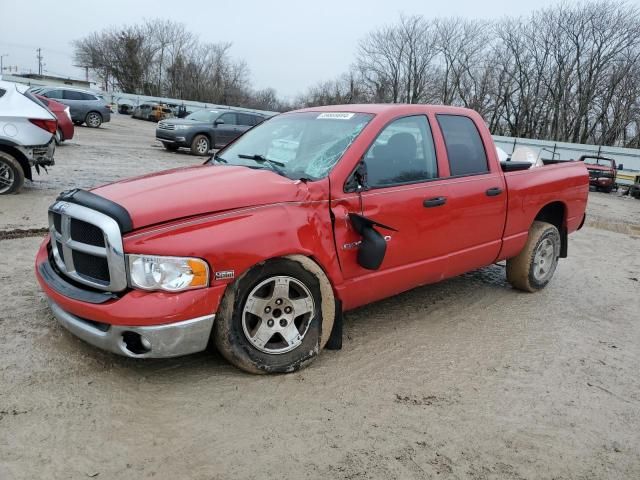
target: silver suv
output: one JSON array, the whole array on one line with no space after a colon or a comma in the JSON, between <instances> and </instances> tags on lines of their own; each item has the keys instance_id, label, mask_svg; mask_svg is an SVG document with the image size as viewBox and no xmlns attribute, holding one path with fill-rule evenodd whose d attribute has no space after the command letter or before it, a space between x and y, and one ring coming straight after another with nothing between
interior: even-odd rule
<instances>
[{"instance_id":1,"label":"silver suv","mask_svg":"<svg viewBox=\"0 0 640 480\"><path fill-rule=\"evenodd\" d=\"M30 90L38 94L54 100L70 107L70 112L72 120L76 125L80 125L84 123L89 127L94 128L100 127L102 123L110 121L111 112L110 108L104 99L100 96L90 91L67 87L37 87Z\"/></svg>"},{"instance_id":2,"label":"silver suv","mask_svg":"<svg viewBox=\"0 0 640 480\"><path fill-rule=\"evenodd\" d=\"M46 167L54 164L54 158L55 146L54 135L57 130L57 121L55 116L34 96L27 89L24 85L0 81L0 195L5 194L17 193L23 185L25 178L32 179L32 166L38 171L42 167Z\"/></svg>"}]
</instances>

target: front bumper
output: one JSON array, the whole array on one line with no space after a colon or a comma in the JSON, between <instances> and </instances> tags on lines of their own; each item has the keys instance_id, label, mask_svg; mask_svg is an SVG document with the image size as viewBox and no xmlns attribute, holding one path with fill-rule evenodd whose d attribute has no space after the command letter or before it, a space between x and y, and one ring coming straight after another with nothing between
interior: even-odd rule
<instances>
[{"instance_id":1,"label":"front bumper","mask_svg":"<svg viewBox=\"0 0 640 480\"><path fill-rule=\"evenodd\" d=\"M95 346L122 355L139 358L151 358L179 356L204 350L208 343L216 312L226 288L224 284L179 293L151 292L133 290L118 294L88 290L73 284L55 271L50 261L47 245L49 241L47 236L42 243L38 252L35 271L36 277L51 306L51 310L60 323L77 336ZM142 337L148 342L148 349L141 352Z\"/></svg>"},{"instance_id":2,"label":"front bumper","mask_svg":"<svg viewBox=\"0 0 640 480\"><path fill-rule=\"evenodd\" d=\"M53 314L60 323L73 334L91 345L120 355L137 358L163 358L180 356L202 351L206 349L215 317L214 314L179 322L155 326L137 327L104 324L85 320L66 311L50 299L47 299Z\"/></svg>"},{"instance_id":3,"label":"front bumper","mask_svg":"<svg viewBox=\"0 0 640 480\"><path fill-rule=\"evenodd\" d=\"M189 138L187 133L183 130L174 131L157 128L156 131L156 140L165 143L174 144L178 146L182 146L186 147L190 146Z\"/></svg>"}]
</instances>

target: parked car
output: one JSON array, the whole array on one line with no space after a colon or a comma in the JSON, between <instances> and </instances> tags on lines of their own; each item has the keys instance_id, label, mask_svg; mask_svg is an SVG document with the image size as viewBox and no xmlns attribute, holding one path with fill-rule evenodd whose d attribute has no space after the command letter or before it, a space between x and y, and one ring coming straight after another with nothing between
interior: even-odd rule
<instances>
[{"instance_id":1,"label":"parked car","mask_svg":"<svg viewBox=\"0 0 640 480\"><path fill-rule=\"evenodd\" d=\"M25 178L32 180L32 166L39 172L40 167L46 167L54 164L55 141L54 136L58 128L58 124L54 114L33 95L28 91L26 86L0 80L0 194L6 194L17 193L23 185Z\"/></svg>"},{"instance_id":2,"label":"parked car","mask_svg":"<svg viewBox=\"0 0 640 480\"><path fill-rule=\"evenodd\" d=\"M148 115L148 120L158 122L164 119L171 118L174 116L172 110L168 107L164 105L154 105Z\"/></svg>"},{"instance_id":3,"label":"parked car","mask_svg":"<svg viewBox=\"0 0 640 480\"><path fill-rule=\"evenodd\" d=\"M56 145L60 145L64 141L72 139L74 135L74 127L70 113L70 107L40 95L35 95L56 117L58 123L58 127L54 137L55 139Z\"/></svg>"},{"instance_id":4,"label":"parked car","mask_svg":"<svg viewBox=\"0 0 640 480\"><path fill-rule=\"evenodd\" d=\"M90 91L68 87L41 87L32 90L38 94L61 103L70 107L70 112L72 120L76 125L82 125L83 123L92 128L98 128L104 123L110 121L111 111L110 107L102 97Z\"/></svg>"},{"instance_id":5,"label":"parked car","mask_svg":"<svg viewBox=\"0 0 640 480\"><path fill-rule=\"evenodd\" d=\"M264 121L265 117L260 114L236 111L222 110L200 110L189 115L183 119L172 119L159 122L156 131L156 139L160 141L167 150L176 150L181 147L189 148L193 154L202 156L207 155L211 149L223 147L234 140L247 130Z\"/></svg>"},{"instance_id":6,"label":"parked car","mask_svg":"<svg viewBox=\"0 0 640 480\"><path fill-rule=\"evenodd\" d=\"M56 318L71 332L95 346L123 355L139 358L176 356L204 350L211 342L234 365L250 372L292 372L310 363L327 344L339 348L342 312L422 285L434 283L505 259L507 280L517 289L532 292L542 289L551 281L559 259L568 256L568 234L582 228L588 194L588 173L582 161L556 162L533 169L529 162L499 161L493 140L481 116L472 110L445 106L411 105L347 105L315 108L286 113L265 121L210 158L204 165L171 170L96 188L92 191L74 190L61 194L49 210L51 236L44 239L36 258L36 275ZM391 330L402 327L402 319L389 319Z\"/></svg>"},{"instance_id":7,"label":"parked car","mask_svg":"<svg viewBox=\"0 0 640 480\"><path fill-rule=\"evenodd\" d=\"M151 112L154 106L153 104L142 104L138 106L133 110L132 118L144 120L148 120Z\"/></svg>"},{"instance_id":8,"label":"parked car","mask_svg":"<svg viewBox=\"0 0 640 480\"><path fill-rule=\"evenodd\" d=\"M124 103L125 104L119 104L118 107L118 113L123 114L131 115L133 112L134 108L132 105Z\"/></svg>"},{"instance_id":9,"label":"parked car","mask_svg":"<svg viewBox=\"0 0 640 480\"><path fill-rule=\"evenodd\" d=\"M597 189L595 190L601 190L607 193L610 193L616 185L616 179L617 169L615 160L606 157L585 155L579 158L580 161L584 161L585 164L589 173L589 184Z\"/></svg>"}]
</instances>

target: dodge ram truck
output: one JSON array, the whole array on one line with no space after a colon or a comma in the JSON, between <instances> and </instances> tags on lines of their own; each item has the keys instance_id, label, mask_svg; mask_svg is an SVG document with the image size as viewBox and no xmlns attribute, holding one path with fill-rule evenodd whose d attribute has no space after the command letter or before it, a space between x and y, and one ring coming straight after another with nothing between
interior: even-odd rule
<instances>
[{"instance_id":1,"label":"dodge ram truck","mask_svg":"<svg viewBox=\"0 0 640 480\"><path fill-rule=\"evenodd\" d=\"M341 348L342 312L421 286L506 260L506 277L515 289L531 292L544 288L553 277L559 258L568 257L568 236L584 224L589 178L583 161L552 162L535 168L529 162L499 161L490 133L477 112L455 107L420 105L347 105L304 109L276 116L245 132L202 165L160 172L95 188L63 192L49 210L50 232L39 248L35 267L37 278L59 323L84 341L117 354L138 358L179 356L215 347L235 366L252 373L290 372L309 364L323 348Z\"/></svg>"}]
</instances>

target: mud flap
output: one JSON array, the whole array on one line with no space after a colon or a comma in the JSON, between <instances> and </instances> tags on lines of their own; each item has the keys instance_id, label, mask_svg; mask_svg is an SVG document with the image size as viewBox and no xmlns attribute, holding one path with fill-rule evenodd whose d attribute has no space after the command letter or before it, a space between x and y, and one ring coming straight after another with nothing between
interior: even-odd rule
<instances>
[{"instance_id":1,"label":"mud flap","mask_svg":"<svg viewBox=\"0 0 640 480\"><path fill-rule=\"evenodd\" d=\"M342 350L343 334L343 319L342 302L336 298L335 301L335 316L333 325L330 336L324 348L328 350Z\"/></svg>"},{"instance_id":2,"label":"mud flap","mask_svg":"<svg viewBox=\"0 0 640 480\"><path fill-rule=\"evenodd\" d=\"M366 269L373 270L377 270L380 266L386 253L387 243L384 237L373 227L376 226L393 231L398 231L391 227L381 224L363 216L352 213L350 213L349 218L355 230L363 237L358 249L357 261L359 265Z\"/></svg>"}]
</instances>

